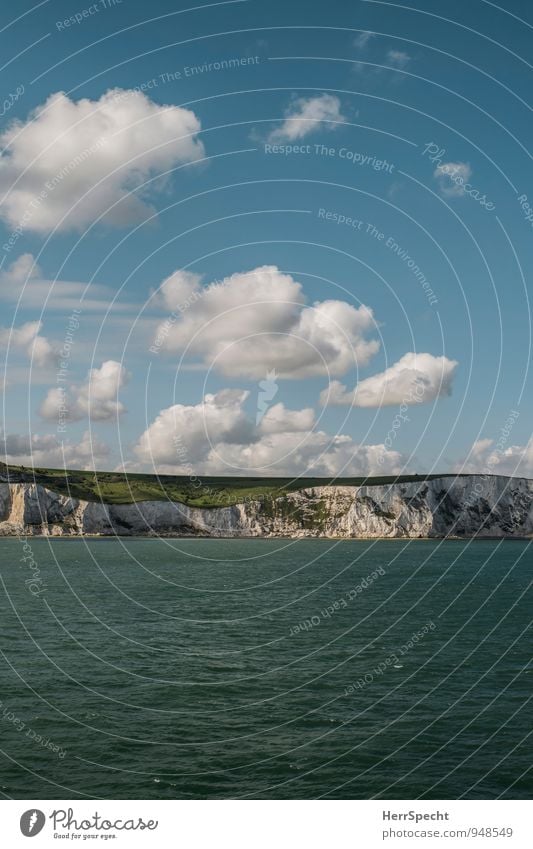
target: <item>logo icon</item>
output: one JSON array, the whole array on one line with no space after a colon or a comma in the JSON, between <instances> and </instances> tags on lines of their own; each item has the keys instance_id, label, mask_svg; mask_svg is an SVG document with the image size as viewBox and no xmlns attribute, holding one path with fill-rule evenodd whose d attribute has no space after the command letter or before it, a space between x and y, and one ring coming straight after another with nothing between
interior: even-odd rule
<instances>
[{"instance_id":1,"label":"logo icon","mask_svg":"<svg viewBox=\"0 0 533 849\"><path fill-rule=\"evenodd\" d=\"M27 837L33 837L40 833L45 824L46 818L44 813L37 809L31 809L22 814L20 821L20 828L23 835Z\"/></svg>"},{"instance_id":2,"label":"logo icon","mask_svg":"<svg viewBox=\"0 0 533 849\"><path fill-rule=\"evenodd\" d=\"M268 408L271 402L277 393L279 388L276 379L277 376L275 370L268 371L265 379L259 382L258 386L261 391L258 394L256 421L256 427L260 423Z\"/></svg>"}]
</instances>

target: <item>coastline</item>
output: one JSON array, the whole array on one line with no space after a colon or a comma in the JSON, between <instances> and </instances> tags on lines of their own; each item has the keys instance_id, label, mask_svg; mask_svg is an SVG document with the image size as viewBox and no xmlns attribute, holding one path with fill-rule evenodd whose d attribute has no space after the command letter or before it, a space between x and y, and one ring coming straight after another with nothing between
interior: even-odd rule
<instances>
[{"instance_id":1,"label":"coastline","mask_svg":"<svg viewBox=\"0 0 533 849\"><path fill-rule=\"evenodd\" d=\"M472 476L447 477L388 484L369 484L361 486L321 485L284 493L269 499L251 500L220 507L197 507L178 501L141 500L130 504L99 503L71 497L35 483L0 483L0 537L82 538L273 539L375 540L380 539L533 539L533 481L528 479Z\"/></svg>"},{"instance_id":2,"label":"coastline","mask_svg":"<svg viewBox=\"0 0 533 849\"><path fill-rule=\"evenodd\" d=\"M327 536L251 535L247 536L241 535L227 536L168 534L73 534L69 535L65 534L58 535L48 534L27 534L26 538L52 541L105 540L119 539L124 540L149 540L174 539L207 541L224 541L277 540L325 542L354 542L361 541L397 542L401 541L418 542L443 542L486 541L500 542L504 541L533 542L533 536L494 536L475 534L468 536L428 536L424 537L416 536L359 536L355 537L337 536ZM21 534L2 534L0 539L19 539Z\"/></svg>"}]
</instances>

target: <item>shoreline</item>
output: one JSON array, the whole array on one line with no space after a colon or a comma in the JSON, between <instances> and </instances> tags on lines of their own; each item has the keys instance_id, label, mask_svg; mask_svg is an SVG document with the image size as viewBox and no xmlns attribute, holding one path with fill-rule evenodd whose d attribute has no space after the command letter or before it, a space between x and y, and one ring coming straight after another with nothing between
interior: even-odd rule
<instances>
[{"instance_id":1,"label":"shoreline","mask_svg":"<svg viewBox=\"0 0 533 849\"><path fill-rule=\"evenodd\" d=\"M261 535L253 536L211 536L168 534L125 535L121 534L90 534L66 535L32 534L20 533L0 536L0 540L22 539L29 540L37 539L42 540L66 541L85 540L154 540L179 539L186 540L215 541L228 540L235 541L268 540L342 542L375 541L406 542L444 542L490 541L497 542L506 541L533 542L533 536L493 536L476 534L471 536L440 536L422 537L360 536L356 537L310 536Z\"/></svg>"}]
</instances>

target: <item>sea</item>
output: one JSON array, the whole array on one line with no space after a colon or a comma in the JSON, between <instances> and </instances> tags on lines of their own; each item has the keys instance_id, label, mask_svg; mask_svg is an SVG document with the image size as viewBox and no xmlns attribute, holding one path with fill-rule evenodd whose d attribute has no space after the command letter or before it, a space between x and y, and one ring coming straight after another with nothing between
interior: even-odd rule
<instances>
[{"instance_id":1,"label":"sea","mask_svg":"<svg viewBox=\"0 0 533 849\"><path fill-rule=\"evenodd\" d=\"M13 538L0 540L0 791L4 799L522 799L533 795L533 731L532 548L528 540L298 540L280 539Z\"/></svg>"}]
</instances>

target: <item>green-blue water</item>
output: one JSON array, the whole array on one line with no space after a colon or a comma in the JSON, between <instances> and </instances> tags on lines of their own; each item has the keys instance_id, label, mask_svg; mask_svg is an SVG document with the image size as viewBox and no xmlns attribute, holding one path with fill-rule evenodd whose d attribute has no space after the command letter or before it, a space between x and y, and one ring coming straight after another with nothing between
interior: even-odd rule
<instances>
[{"instance_id":1,"label":"green-blue water","mask_svg":"<svg viewBox=\"0 0 533 849\"><path fill-rule=\"evenodd\" d=\"M533 792L531 591L532 559L527 542L191 540L30 540L25 563L22 541L0 540L1 581L0 790L6 797L23 798L470 798L529 798ZM375 572L366 589L359 582ZM422 634L401 652L416 631ZM44 583L26 584L33 576Z\"/></svg>"}]
</instances>

